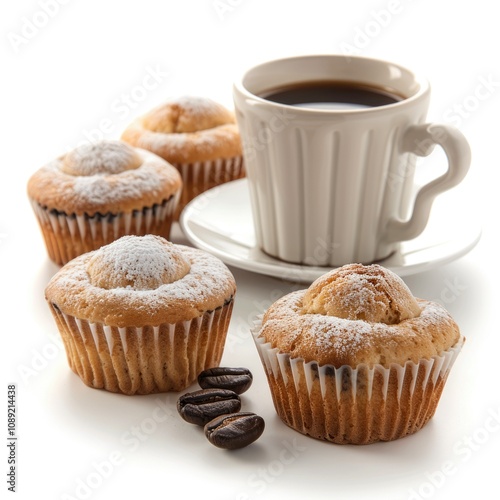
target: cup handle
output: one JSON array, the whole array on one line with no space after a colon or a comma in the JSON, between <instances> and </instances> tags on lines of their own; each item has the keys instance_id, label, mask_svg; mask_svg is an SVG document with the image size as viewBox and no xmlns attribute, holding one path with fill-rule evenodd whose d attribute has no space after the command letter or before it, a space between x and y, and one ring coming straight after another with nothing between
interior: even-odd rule
<instances>
[{"instance_id":1,"label":"cup handle","mask_svg":"<svg viewBox=\"0 0 500 500\"><path fill-rule=\"evenodd\" d=\"M426 156L430 154L436 144L442 147L448 159L448 168L445 173L422 187L416 195L412 214L409 220L403 221L396 219L391 219L388 223L385 234L385 241L389 243L409 240L419 235L424 229L427 224L434 198L439 194L459 184L468 172L471 160L471 153L469 145L463 134L456 128L442 124L427 123L408 127L403 136L402 145L403 152L413 153L419 156Z\"/></svg>"}]
</instances>

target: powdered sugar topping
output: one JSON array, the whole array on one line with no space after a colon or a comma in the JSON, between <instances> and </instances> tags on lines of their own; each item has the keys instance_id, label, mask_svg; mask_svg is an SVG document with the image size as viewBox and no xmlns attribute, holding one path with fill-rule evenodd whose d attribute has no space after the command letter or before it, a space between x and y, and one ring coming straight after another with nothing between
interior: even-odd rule
<instances>
[{"instance_id":1,"label":"powdered sugar topping","mask_svg":"<svg viewBox=\"0 0 500 500\"><path fill-rule=\"evenodd\" d=\"M172 283L182 278L189 272L190 266L176 246L161 237L150 235L144 236L125 236L99 249L88 262L87 270L92 285L107 289L122 288L136 290L150 290L155 289L164 284Z\"/></svg>"},{"instance_id":2,"label":"powdered sugar topping","mask_svg":"<svg viewBox=\"0 0 500 500\"><path fill-rule=\"evenodd\" d=\"M171 103L177 105L182 108L184 113L191 116L204 115L210 115L219 112L222 106L209 98L198 96L184 95L172 100Z\"/></svg>"},{"instance_id":3,"label":"powdered sugar topping","mask_svg":"<svg viewBox=\"0 0 500 500\"><path fill-rule=\"evenodd\" d=\"M405 319L398 324L388 324L357 319L347 319L324 314L303 313L303 301L306 290L299 290L283 297L273 304L264 317L260 335L264 337L282 352L288 352L293 357L305 357L309 360L320 360L324 363L340 364L349 364L355 359L354 366L359 362L371 363L375 362L384 364L386 359L395 356L403 363L407 359L404 353L423 352L437 354L444 348L438 346L446 344L448 338L452 339L458 336L458 330L452 318L442 306L432 302L416 299L421 311L417 317Z\"/></svg>"},{"instance_id":4,"label":"powdered sugar topping","mask_svg":"<svg viewBox=\"0 0 500 500\"><path fill-rule=\"evenodd\" d=\"M143 193L151 193L161 185L162 177L156 169L148 168L146 164L143 169L126 172L121 173L120 183L117 179L110 178L99 175L84 176L75 178L73 189L75 195L88 203L98 204L105 200L109 202L119 201L125 199L137 199L141 197Z\"/></svg>"},{"instance_id":5,"label":"powdered sugar topping","mask_svg":"<svg viewBox=\"0 0 500 500\"><path fill-rule=\"evenodd\" d=\"M125 143L120 141L102 141L95 143L89 143L78 147L66 155L60 168L69 175L82 176L107 175L120 173L124 171L137 168L141 164L141 160L132 147Z\"/></svg>"},{"instance_id":6,"label":"powdered sugar topping","mask_svg":"<svg viewBox=\"0 0 500 500\"><path fill-rule=\"evenodd\" d=\"M118 326L128 326L133 323L155 325L166 322L171 323L198 317L207 311L216 309L231 301L236 291L236 286L232 274L222 261L208 253L198 249L167 242L167 250L170 254L170 258L157 255L153 258L147 259L148 250L144 248L140 257L135 244L135 251L110 252L117 258L111 260L110 270L104 266L97 265L96 270L89 269L89 262L95 258L99 264L98 250L77 257L64 266L51 280L46 289L46 298L55 303L65 313L96 322ZM155 283L145 281L139 276L143 271L155 280L157 271L162 270L164 265L171 266L182 275L184 271L181 259L187 263L189 270L183 277L173 273L175 280L170 282L161 278ZM129 261L127 266L118 263L123 257ZM145 261L140 264L133 259L132 254ZM117 280L113 288L108 275ZM136 279L136 285L132 287L132 281L126 281L131 278ZM125 278L120 282L120 275Z\"/></svg>"},{"instance_id":7,"label":"powdered sugar topping","mask_svg":"<svg viewBox=\"0 0 500 500\"><path fill-rule=\"evenodd\" d=\"M325 274L314 282L305 293L303 312L336 316L340 318L355 320L360 319L375 323L395 324L405 319L415 317L420 314L420 309L411 292L401 278L394 273L378 265L364 266L360 264L349 264Z\"/></svg>"}]
</instances>

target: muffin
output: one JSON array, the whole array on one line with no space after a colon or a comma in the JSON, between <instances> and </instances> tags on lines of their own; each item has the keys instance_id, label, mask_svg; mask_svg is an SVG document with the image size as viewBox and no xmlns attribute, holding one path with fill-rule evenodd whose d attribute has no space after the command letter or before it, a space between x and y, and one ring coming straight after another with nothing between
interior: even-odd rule
<instances>
[{"instance_id":1,"label":"muffin","mask_svg":"<svg viewBox=\"0 0 500 500\"><path fill-rule=\"evenodd\" d=\"M115 240L124 235L133 234L138 235L155 234L168 238L182 187L182 181L176 169L154 154L119 141L103 141L83 145L52 161L33 174L28 182L28 195L42 232L50 259L61 266L76 256L96 249Z\"/></svg>"},{"instance_id":2,"label":"muffin","mask_svg":"<svg viewBox=\"0 0 500 500\"><path fill-rule=\"evenodd\" d=\"M79 256L62 267L49 282L45 291L45 296L62 338L70 368L90 387L131 395L183 390L195 381L199 373L208 368L218 366L222 356L236 289L234 278L226 266L217 258L201 250L174 244L157 235L131 236L123 237L99 249Z\"/></svg>"},{"instance_id":3,"label":"muffin","mask_svg":"<svg viewBox=\"0 0 500 500\"><path fill-rule=\"evenodd\" d=\"M349 264L319 277L308 289L293 292L276 301L265 313L252 332L267 376L274 405L279 416L289 427L312 437L340 444L364 444L398 439L416 432L424 426L434 414L450 369L464 342L457 325L445 309L439 304L414 297L401 279L390 271L378 265Z\"/></svg>"},{"instance_id":4,"label":"muffin","mask_svg":"<svg viewBox=\"0 0 500 500\"><path fill-rule=\"evenodd\" d=\"M185 205L199 194L215 186L244 177L241 140L233 113L221 105L207 98L192 96L183 96L164 103L137 119L126 128L120 138L133 146L146 149L158 155L176 167L182 176L184 187L177 213L177 217Z\"/></svg>"}]
</instances>

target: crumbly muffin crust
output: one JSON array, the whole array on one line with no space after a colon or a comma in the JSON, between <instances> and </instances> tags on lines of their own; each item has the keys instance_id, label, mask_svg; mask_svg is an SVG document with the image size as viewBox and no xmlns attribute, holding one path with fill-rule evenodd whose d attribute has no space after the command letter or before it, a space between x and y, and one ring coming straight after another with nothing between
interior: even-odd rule
<instances>
[{"instance_id":1,"label":"crumbly muffin crust","mask_svg":"<svg viewBox=\"0 0 500 500\"><path fill-rule=\"evenodd\" d=\"M376 364L388 367L393 363L403 365L408 361L418 362L440 354L457 343L460 338L459 328L448 312L438 303L414 298L405 284L397 275L378 265L364 266L360 264L352 264L332 271L316 280L308 289L294 292L280 299L269 308L263 318L260 336L281 352L289 353L292 358L303 358L306 362L315 361L322 365L332 365L336 367L347 365L353 368L362 363L372 366Z\"/></svg>"},{"instance_id":2,"label":"crumbly muffin crust","mask_svg":"<svg viewBox=\"0 0 500 500\"><path fill-rule=\"evenodd\" d=\"M197 318L206 312L222 307L231 301L236 291L234 278L226 266L217 258L200 250L181 245L175 245L158 236L148 235L144 236L125 236L114 242L97 250L80 256L66 264L50 281L45 292L47 301L56 306L62 313L90 321L117 327L141 327L145 325L155 326L164 323L172 324Z\"/></svg>"},{"instance_id":3,"label":"crumbly muffin crust","mask_svg":"<svg viewBox=\"0 0 500 500\"><path fill-rule=\"evenodd\" d=\"M133 147L121 141L101 141L94 144L87 144L79 147L45 165L33 174L28 182L28 196L42 207L69 215L119 213L142 209L169 199L181 189L182 181L179 172L165 160L148 151Z\"/></svg>"},{"instance_id":4,"label":"crumbly muffin crust","mask_svg":"<svg viewBox=\"0 0 500 500\"><path fill-rule=\"evenodd\" d=\"M192 96L182 96L160 105L133 122L126 128L122 135L122 140L134 146L148 150L175 164L190 163L236 157L242 155L241 141L233 113L220 104L207 98Z\"/></svg>"}]
</instances>

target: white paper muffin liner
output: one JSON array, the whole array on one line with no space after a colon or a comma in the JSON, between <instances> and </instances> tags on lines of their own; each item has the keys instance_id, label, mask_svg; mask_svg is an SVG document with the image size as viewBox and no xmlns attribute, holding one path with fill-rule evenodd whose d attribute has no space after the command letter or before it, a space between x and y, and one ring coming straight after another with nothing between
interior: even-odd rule
<instances>
[{"instance_id":1,"label":"white paper muffin liner","mask_svg":"<svg viewBox=\"0 0 500 500\"><path fill-rule=\"evenodd\" d=\"M126 213L109 214L81 215L73 214L69 215L43 207L37 201L31 200L32 207L41 228L50 259L59 265L63 265L72 259L82 254L99 248L125 235L135 235L156 234L168 238L175 211L180 199L180 191L163 202L164 203Z\"/></svg>"},{"instance_id":2,"label":"white paper muffin liner","mask_svg":"<svg viewBox=\"0 0 500 500\"><path fill-rule=\"evenodd\" d=\"M366 444L377 441L388 441L414 433L424 426L434 413L447 377L464 343L464 337L454 346L440 355L416 363L409 361L403 365L391 364L388 368L378 364L371 367L363 363L354 368L347 365L336 367L332 365L320 365L314 361L306 362L301 358L293 358L287 353L283 353L259 336L262 320L258 320L251 330L258 352L267 376L275 409L282 420L295 430L313 437L341 444Z\"/></svg>"},{"instance_id":3,"label":"white paper muffin liner","mask_svg":"<svg viewBox=\"0 0 500 500\"><path fill-rule=\"evenodd\" d=\"M186 204L200 194L216 186L230 181L239 179L245 176L244 162L242 155L230 158L196 162L176 163L173 164L177 169L181 175L183 183L183 188L180 202L177 211L178 215Z\"/></svg>"},{"instance_id":4,"label":"white paper muffin liner","mask_svg":"<svg viewBox=\"0 0 500 500\"><path fill-rule=\"evenodd\" d=\"M223 351L233 305L233 300L223 306L194 319L173 324L165 323L157 326L127 327L121 328L98 323L94 323L65 314L55 304L49 304L64 344L70 368L90 387L131 395L183 390L194 382L201 371L219 365Z\"/></svg>"}]
</instances>

